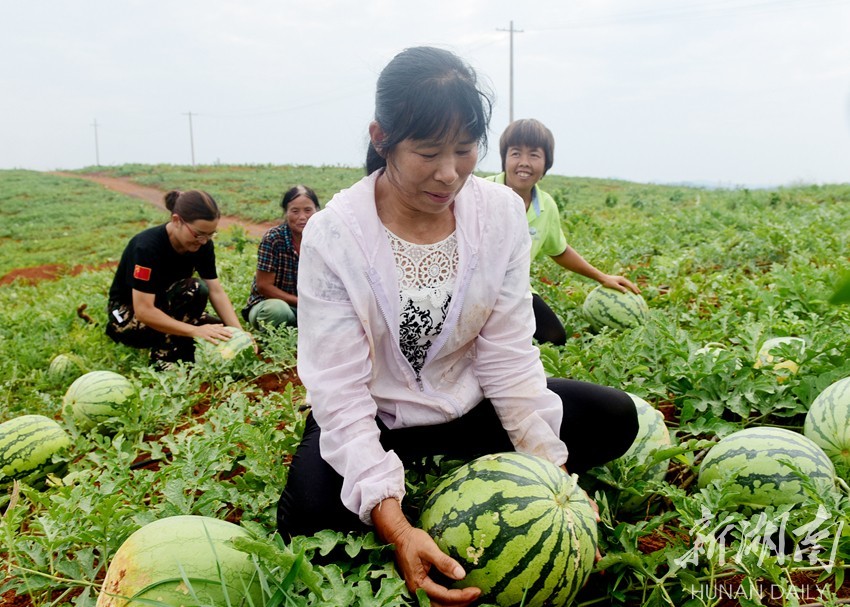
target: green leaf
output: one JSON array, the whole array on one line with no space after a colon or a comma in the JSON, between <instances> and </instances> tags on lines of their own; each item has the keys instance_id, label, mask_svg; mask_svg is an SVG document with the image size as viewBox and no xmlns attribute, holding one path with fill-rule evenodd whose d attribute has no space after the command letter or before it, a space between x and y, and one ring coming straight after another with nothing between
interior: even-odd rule
<instances>
[{"instance_id":1,"label":"green leaf","mask_svg":"<svg viewBox=\"0 0 850 607\"><path fill-rule=\"evenodd\" d=\"M241 537L231 539L233 545L237 550L258 556L262 562L278 567L290 574L293 570L299 579L318 597L322 599L322 576L316 571L311 563L305 559L303 548L297 555L288 547L280 548L271 541L258 540Z\"/></svg>"},{"instance_id":2,"label":"green leaf","mask_svg":"<svg viewBox=\"0 0 850 607\"><path fill-rule=\"evenodd\" d=\"M343 575L341 569L336 565L331 565L318 567L330 585L330 588L325 587L323 599L324 603L330 607L347 607L354 604L355 593Z\"/></svg>"},{"instance_id":3,"label":"green leaf","mask_svg":"<svg viewBox=\"0 0 850 607\"><path fill-rule=\"evenodd\" d=\"M676 572L676 576L680 581L684 590L687 591L698 590L700 587L700 581L694 574L686 570L681 569Z\"/></svg>"}]
</instances>

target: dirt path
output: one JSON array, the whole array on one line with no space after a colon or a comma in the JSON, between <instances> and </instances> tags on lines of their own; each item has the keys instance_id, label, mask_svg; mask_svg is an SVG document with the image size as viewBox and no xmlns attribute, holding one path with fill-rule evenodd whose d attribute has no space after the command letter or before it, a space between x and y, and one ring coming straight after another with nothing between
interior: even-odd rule
<instances>
[{"instance_id":1,"label":"dirt path","mask_svg":"<svg viewBox=\"0 0 850 607\"><path fill-rule=\"evenodd\" d=\"M81 174L62 172L52 172L51 174L63 177L82 179L94 182L110 190L142 200L164 210L164 191L155 188L139 185L125 178L119 178L96 174ZM15 269L0 277L0 286L19 281L26 284L36 284L44 280L54 280L68 273L74 275L86 269L82 266L77 266L70 268L60 264L51 264L37 267ZM254 223L230 216L222 216L219 223L219 230L223 230L233 225L239 225L252 237L260 238L269 229L278 224L269 222L261 223Z\"/></svg>"},{"instance_id":2,"label":"dirt path","mask_svg":"<svg viewBox=\"0 0 850 607\"><path fill-rule=\"evenodd\" d=\"M69 177L87 180L97 183L110 190L142 200L165 210L163 197L165 192L158 189L137 184L128 179L95 174L82 174L62 172L53 172L52 174L63 177ZM260 223L254 223L230 216L222 216L219 225L219 231L226 229L232 225L239 225L251 236L259 238L269 229L279 224L270 222Z\"/></svg>"}]
</instances>

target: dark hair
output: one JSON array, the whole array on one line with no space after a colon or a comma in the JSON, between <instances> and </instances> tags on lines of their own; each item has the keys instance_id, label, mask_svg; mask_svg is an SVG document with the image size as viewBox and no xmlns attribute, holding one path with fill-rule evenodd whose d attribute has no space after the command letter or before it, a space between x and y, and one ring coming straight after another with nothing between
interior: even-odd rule
<instances>
[{"instance_id":1,"label":"dark hair","mask_svg":"<svg viewBox=\"0 0 850 607\"><path fill-rule=\"evenodd\" d=\"M375 120L385 136L378 151L370 141L366 161L366 174L386 166L386 156L402 141L409 138L419 140L431 139L439 140L459 132L465 132L486 150L487 134L492 108L491 93L479 86L475 71L459 57L448 51L430 47L413 47L398 53L382 71L377 82L375 109Z\"/></svg>"},{"instance_id":2,"label":"dark hair","mask_svg":"<svg viewBox=\"0 0 850 607\"><path fill-rule=\"evenodd\" d=\"M540 148L544 151L545 159L544 175L552 167L554 160L554 137L551 131L537 119L519 119L508 125L500 138L500 152L503 172L505 169L507 152L509 147L525 146L531 148Z\"/></svg>"},{"instance_id":3,"label":"dark hair","mask_svg":"<svg viewBox=\"0 0 850 607\"><path fill-rule=\"evenodd\" d=\"M291 201L300 196L305 196L314 202L317 210L321 208L319 200L315 192L310 188L304 185L298 185L294 186L285 192L281 200L281 207L284 212L287 212L288 205Z\"/></svg>"},{"instance_id":4,"label":"dark hair","mask_svg":"<svg viewBox=\"0 0 850 607\"><path fill-rule=\"evenodd\" d=\"M176 190L171 190L164 195L166 209L177 215L187 222L199 220L211 221L220 218L220 212L216 202L207 192L196 190L191 190L183 192Z\"/></svg>"}]
</instances>

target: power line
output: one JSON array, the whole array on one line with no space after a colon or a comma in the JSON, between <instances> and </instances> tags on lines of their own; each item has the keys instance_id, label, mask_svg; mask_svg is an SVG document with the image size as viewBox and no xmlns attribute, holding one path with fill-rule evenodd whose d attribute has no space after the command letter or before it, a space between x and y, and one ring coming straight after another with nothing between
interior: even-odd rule
<instances>
[{"instance_id":1,"label":"power line","mask_svg":"<svg viewBox=\"0 0 850 607\"><path fill-rule=\"evenodd\" d=\"M789 9L810 9L847 4L847 0L769 0L761 2L751 2L743 4L736 0L729 2L694 4L617 14L604 18L576 21L570 24L536 28L530 31L551 31L634 23L656 23L662 21L728 17L736 15L757 15Z\"/></svg>"},{"instance_id":2,"label":"power line","mask_svg":"<svg viewBox=\"0 0 850 607\"><path fill-rule=\"evenodd\" d=\"M291 105L274 105L236 110L232 110L228 112L214 113L205 113L206 116L221 118L258 117L268 115L278 114L317 107L338 101L348 99L370 89L372 85L364 83L351 86L342 87L341 92L334 94L329 94L323 97L319 96L315 96L313 101Z\"/></svg>"}]
</instances>

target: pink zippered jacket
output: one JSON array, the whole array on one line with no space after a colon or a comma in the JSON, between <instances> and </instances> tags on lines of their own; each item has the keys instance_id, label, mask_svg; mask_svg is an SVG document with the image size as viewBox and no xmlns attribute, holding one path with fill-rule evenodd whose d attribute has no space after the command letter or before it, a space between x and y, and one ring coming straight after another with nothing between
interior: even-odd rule
<instances>
[{"instance_id":1,"label":"pink zippered jacket","mask_svg":"<svg viewBox=\"0 0 850 607\"><path fill-rule=\"evenodd\" d=\"M397 455L381 448L376 415L391 429L444 423L466 414L485 397L490 398L517 451L536 454L559 465L567 461L567 448L558 436L563 413L561 400L546 387L546 377L532 337L535 326L529 289L530 241L523 202L510 188L471 176L458 195L454 207L459 260L456 283L442 331L428 351L419 380L399 347L400 300L395 260L376 208L374 192L378 171L338 194L308 222L303 235L299 266L298 372L321 430L321 456L344 478L341 501L369 525L373 508L387 497L404 498L404 469Z\"/></svg>"}]
</instances>

